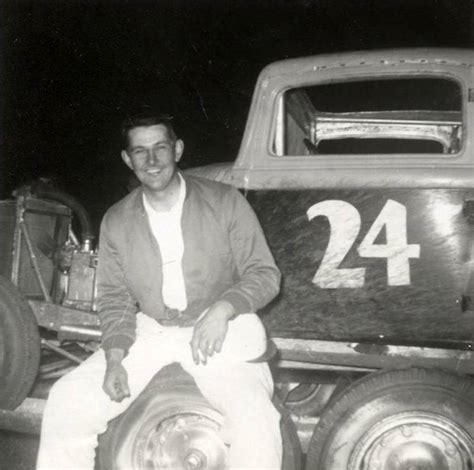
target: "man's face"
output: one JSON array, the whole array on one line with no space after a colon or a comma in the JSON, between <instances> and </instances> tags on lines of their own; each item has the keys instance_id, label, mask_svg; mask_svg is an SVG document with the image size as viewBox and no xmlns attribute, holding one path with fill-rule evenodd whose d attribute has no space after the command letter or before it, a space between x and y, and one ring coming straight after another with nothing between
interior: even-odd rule
<instances>
[{"instance_id":1,"label":"man's face","mask_svg":"<svg viewBox=\"0 0 474 470\"><path fill-rule=\"evenodd\" d=\"M160 193L167 189L176 176L177 169L176 164L181 158L184 146L182 140L177 140L173 142L167 128L161 124L150 126L132 128L128 133L128 144L127 149L122 151L122 157L124 161L134 172L146 191L154 193Z\"/></svg>"}]
</instances>

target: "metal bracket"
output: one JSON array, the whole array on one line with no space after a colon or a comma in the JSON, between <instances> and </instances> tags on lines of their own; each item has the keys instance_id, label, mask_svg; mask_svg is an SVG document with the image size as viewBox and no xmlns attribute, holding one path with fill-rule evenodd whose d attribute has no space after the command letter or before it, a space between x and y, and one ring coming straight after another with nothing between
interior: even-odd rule
<instances>
[{"instance_id":1,"label":"metal bracket","mask_svg":"<svg viewBox=\"0 0 474 470\"><path fill-rule=\"evenodd\" d=\"M311 340L288 338L271 338L278 348L281 360L285 366L296 368L298 363L304 363L301 367L308 368L308 363L319 365L321 369L355 371L364 371L368 372L372 369L382 369L388 367L410 367L414 366L427 367L441 367L463 373L474 374L474 353L468 346L468 350L423 347L388 345L372 345L333 341Z\"/></svg>"},{"instance_id":2,"label":"metal bracket","mask_svg":"<svg viewBox=\"0 0 474 470\"><path fill-rule=\"evenodd\" d=\"M97 339L100 331L99 324L99 318L97 314L82 311L69 308L59 305L43 301L33 300L29 300L28 303L34 314L39 325L50 330L59 331L63 327L67 325L73 327L90 327L91 339Z\"/></svg>"}]
</instances>

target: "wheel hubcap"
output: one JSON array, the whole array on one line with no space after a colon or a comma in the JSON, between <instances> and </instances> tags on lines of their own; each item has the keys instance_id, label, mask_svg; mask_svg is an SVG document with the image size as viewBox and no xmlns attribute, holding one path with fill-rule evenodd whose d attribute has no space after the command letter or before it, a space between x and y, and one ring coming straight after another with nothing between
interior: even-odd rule
<instances>
[{"instance_id":1,"label":"wheel hubcap","mask_svg":"<svg viewBox=\"0 0 474 470\"><path fill-rule=\"evenodd\" d=\"M219 426L214 420L202 415L188 413L169 417L158 424L143 430L137 438L134 452L133 461L136 468L156 469L197 470L222 470L227 468L227 448L219 434Z\"/></svg>"},{"instance_id":2,"label":"wheel hubcap","mask_svg":"<svg viewBox=\"0 0 474 470\"><path fill-rule=\"evenodd\" d=\"M351 456L348 470L468 470L472 468L474 443L472 439L459 425L439 415L428 413L409 412L392 416L383 420L371 429L358 444Z\"/></svg>"},{"instance_id":3,"label":"wheel hubcap","mask_svg":"<svg viewBox=\"0 0 474 470\"><path fill-rule=\"evenodd\" d=\"M198 449L192 449L186 456L184 460L187 469L191 470L205 468L207 464L207 460L205 455Z\"/></svg>"}]
</instances>

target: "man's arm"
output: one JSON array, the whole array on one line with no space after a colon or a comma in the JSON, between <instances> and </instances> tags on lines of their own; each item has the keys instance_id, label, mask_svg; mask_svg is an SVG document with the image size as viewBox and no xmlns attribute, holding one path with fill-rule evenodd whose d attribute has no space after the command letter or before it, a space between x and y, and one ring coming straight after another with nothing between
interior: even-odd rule
<instances>
[{"instance_id":1,"label":"man's arm","mask_svg":"<svg viewBox=\"0 0 474 470\"><path fill-rule=\"evenodd\" d=\"M236 315L242 313L255 312L265 306L278 294L280 287L281 274L275 263L256 215L245 198L236 190L232 190L227 195L225 216L227 217L227 221L232 252L239 276L238 282L224 293L220 298L234 305Z\"/></svg>"},{"instance_id":2,"label":"man's arm","mask_svg":"<svg viewBox=\"0 0 474 470\"><path fill-rule=\"evenodd\" d=\"M122 364L123 359L125 354L123 349L116 349L112 348L107 350L105 353L107 366L104 378L103 387L104 392L114 401L120 402L125 398L130 396L130 391L128 383L128 375L126 370Z\"/></svg>"},{"instance_id":3,"label":"man's arm","mask_svg":"<svg viewBox=\"0 0 474 470\"><path fill-rule=\"evenodd\" d=\"M112 400L119 401L130 395L128 384L127 374L121 363L128 350L135 340L136 320L136 313L137 309L136 302L126 287L123 270L115 244L111 241L109 224L106 216L103 221L101 227L98 263L98 310L102 333L102 347L105 352L107 366L103 388Z\"/></svg>"},{"instance_id":4,"label":"man's arm","mask_svg":"<svg viewBox=\"0 0 474 470\"><path fill-rule=\"evenodd\" d=\"M224 293L219 300L212 305L206 313L195 325L191 345L194 362L198 364L201 360L205 364L208 356L212 356L216 352L220 352L228 329L228 321L233 317L241 313L255 312L267 304L278 294L281 276L266 242L263 232L255 214L245 198L235 189L228 193L222 212L227 219L227 223L232 253L236 264L239 276L238 282Z\"/></svg>"}]
</instances>

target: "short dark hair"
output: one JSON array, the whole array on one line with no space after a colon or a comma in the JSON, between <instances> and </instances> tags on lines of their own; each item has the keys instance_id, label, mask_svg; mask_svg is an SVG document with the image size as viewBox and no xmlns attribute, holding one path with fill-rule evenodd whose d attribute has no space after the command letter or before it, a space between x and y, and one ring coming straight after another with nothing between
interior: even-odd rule
<instances>
[{"instance_id":1,"label":"short dark hair","mask_svg":"<svg viewBox=\"0 0 474 470\"><path fill-rule=\"evenodd\" d=\"M156 113L152 109L145 108L128 116L123 120L121 130L121 146L124 151L128 145L128 134L131 129L138 127L147 127L157 125L163 125L168 130L169 136L174 143L178 139L172 122L172 116Z\"/></svg>"}]
</instances>

